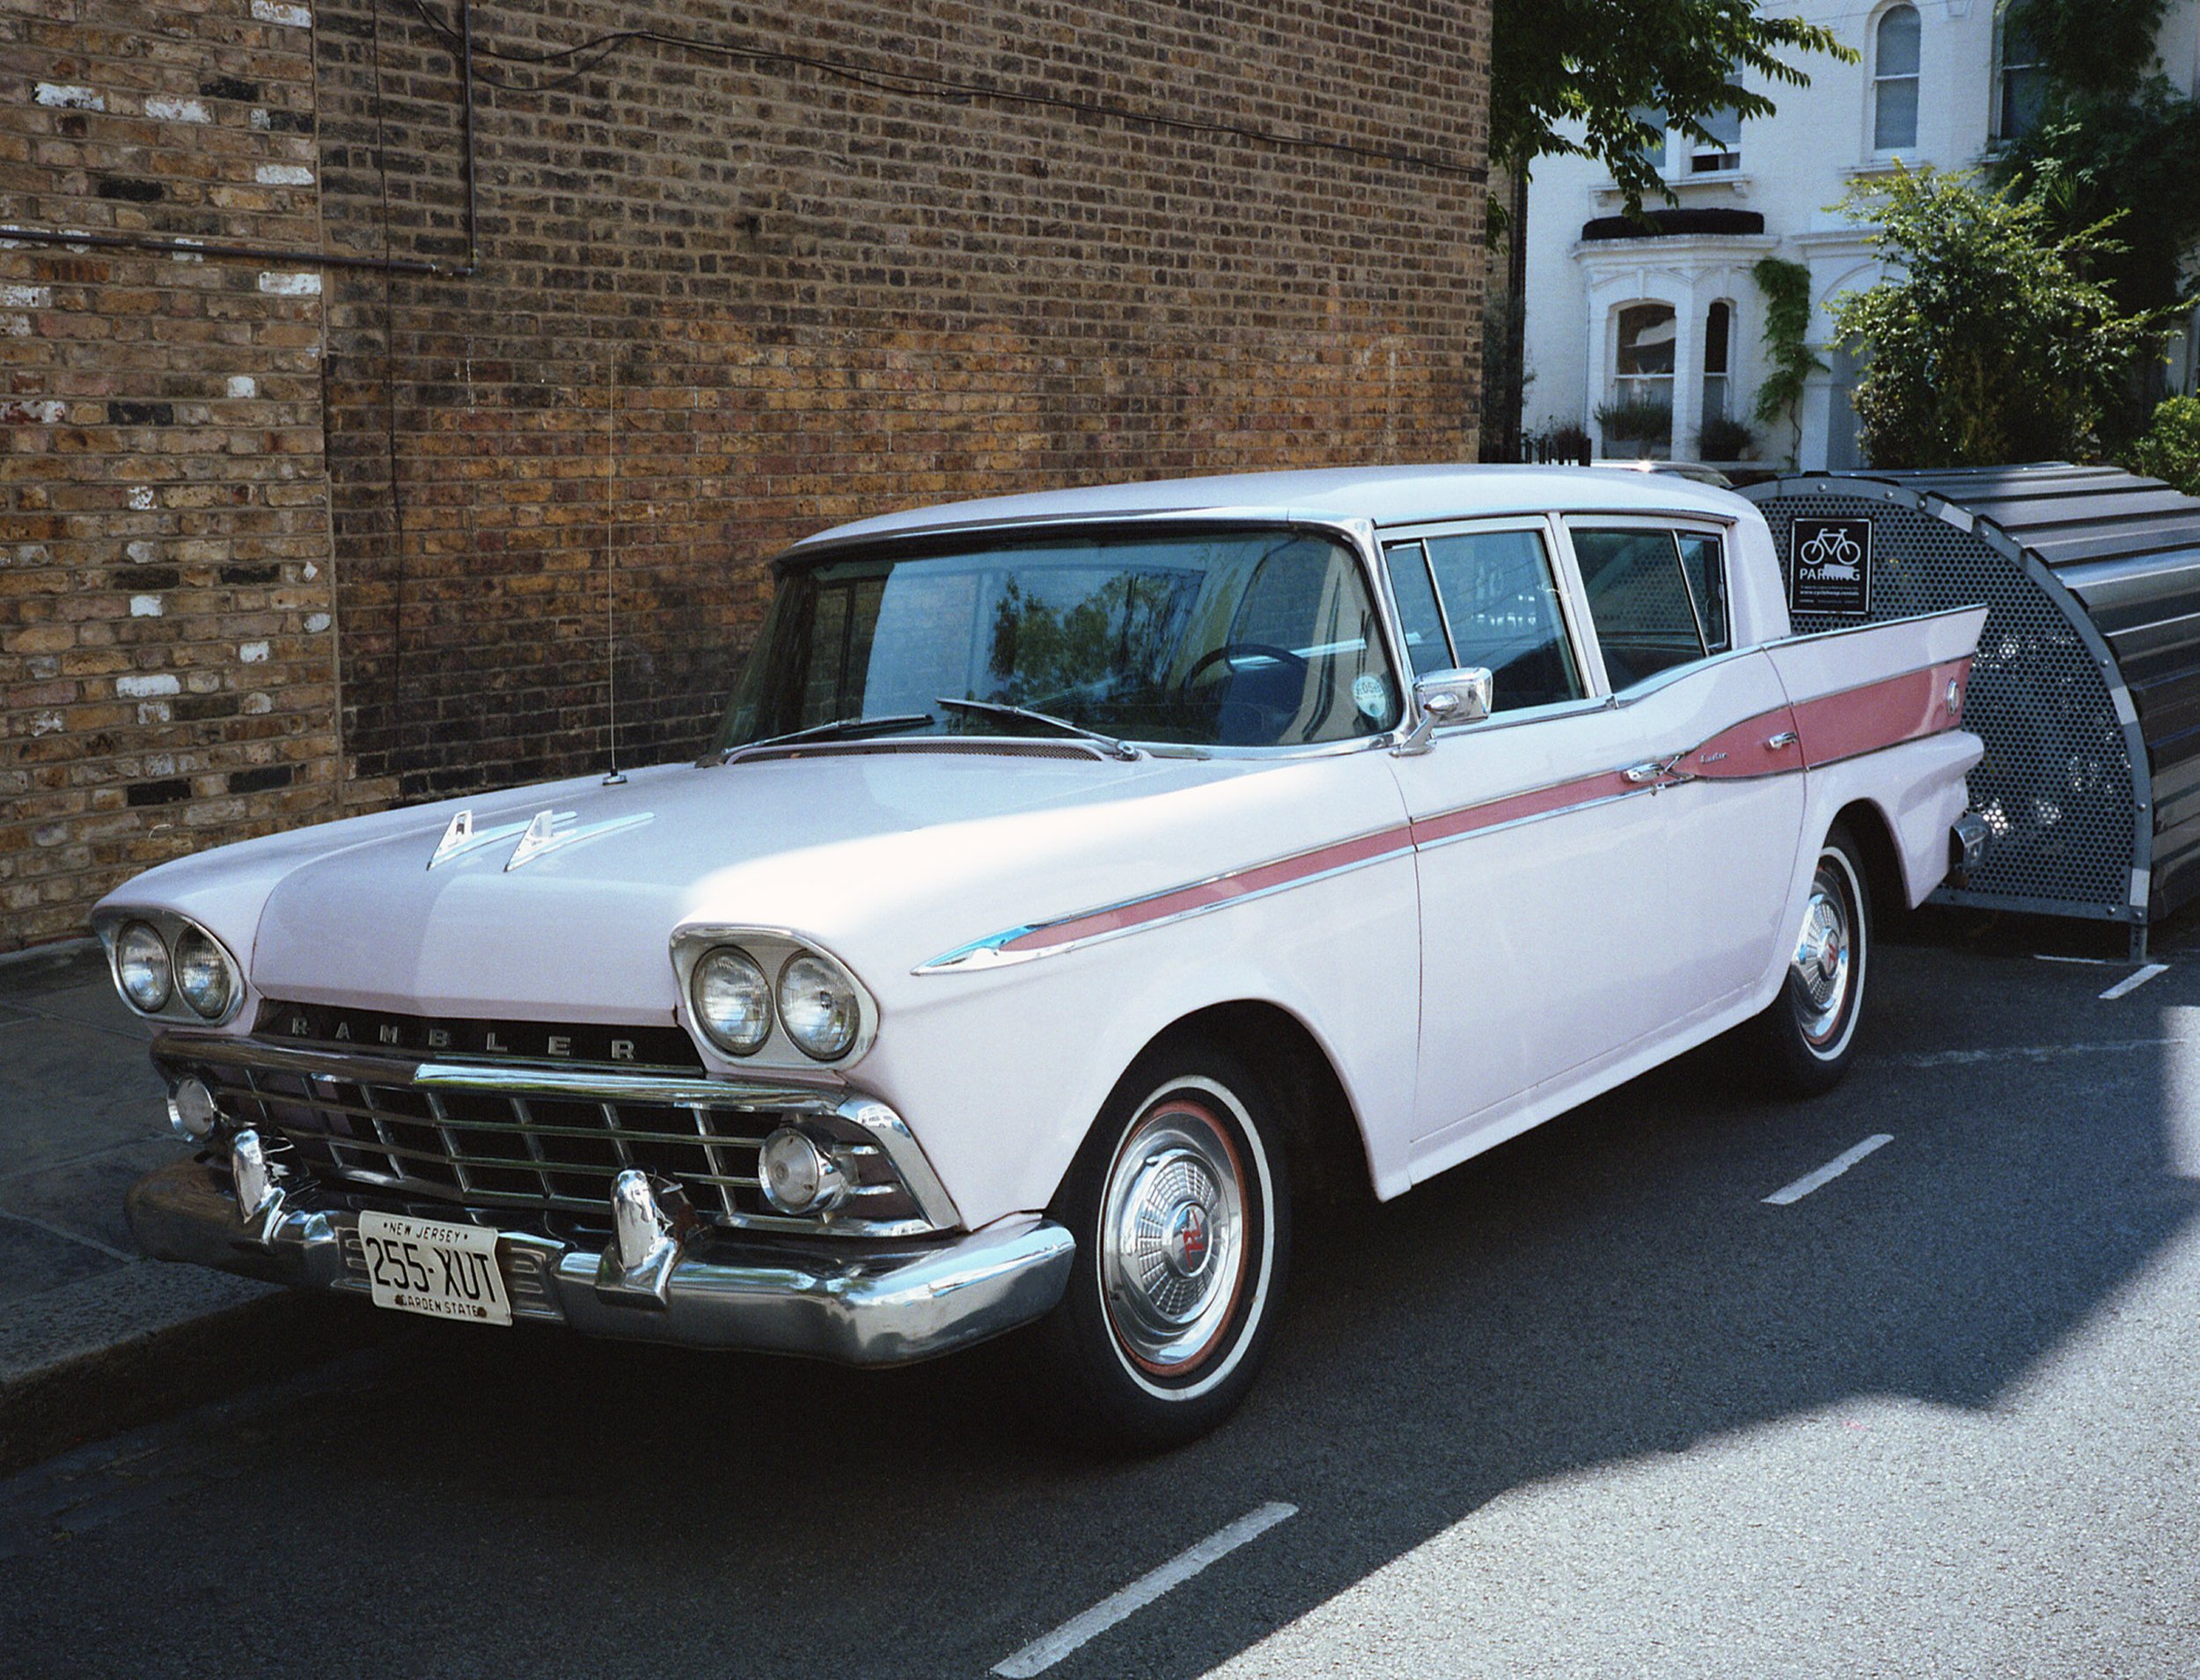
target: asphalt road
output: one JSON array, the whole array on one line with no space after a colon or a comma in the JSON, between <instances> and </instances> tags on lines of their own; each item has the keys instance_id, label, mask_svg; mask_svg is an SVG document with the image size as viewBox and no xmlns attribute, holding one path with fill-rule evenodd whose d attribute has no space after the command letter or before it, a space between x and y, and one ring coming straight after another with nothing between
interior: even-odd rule
<instances>
[{"instance_id":1,"label":"asphalt road","mask_svg":"<svg viewBox=\"0 0 2200 1680\"><path fill-rule=\"evenodd\" d=\"M1771 1104L1730 1075L1731 1052L1715 1045L1303 1246L1279 1352L1246 1411L1210 1441L1150 1462L1094 1461L1049 1444L1010 1349L882 1375L422 1324L379 1348L0 1482L0 1671L11 1675L980 1675L1253 1512L1270 1525L1064 1655L1047 1675L2170 1676L2200 1671L2200 940L2182 935L2165 972L2109 1000L2127 965L2042 961L1970 923L1881 953L1861 1060L1841 1091L1806 1105ZM1879 1135L1889 1141L1796 1201L1764 1199Z\"/></svg>"}]
</instances>

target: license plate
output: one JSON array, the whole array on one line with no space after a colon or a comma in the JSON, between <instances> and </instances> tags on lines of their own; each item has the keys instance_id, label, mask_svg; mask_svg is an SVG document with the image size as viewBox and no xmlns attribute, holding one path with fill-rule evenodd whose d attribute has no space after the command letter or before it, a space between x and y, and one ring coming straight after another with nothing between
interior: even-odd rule
<instances>
[{"instance_id":1,"label":"license plate","mask_svg":"<svg viewBox=\"0 0 2200 1680\"><path fill-rule=\"evenodd\" d=\"M480 1226L441 1223L363 1210L358 1216L358 1229L375 1305L443 1318L510 1325L513 1315L495 1256L496 1232Z\"/></svg>"}]
</instances>

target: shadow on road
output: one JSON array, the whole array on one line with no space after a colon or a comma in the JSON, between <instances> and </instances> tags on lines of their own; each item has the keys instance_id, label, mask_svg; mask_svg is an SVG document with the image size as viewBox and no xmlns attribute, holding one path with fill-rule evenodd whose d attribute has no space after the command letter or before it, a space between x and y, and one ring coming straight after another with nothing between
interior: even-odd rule
<instances>
[{"instance_id":1,"label":"shadow on road","mask_svg":"<svg viewBox=\"0 0 2200 1680\"><path fill-rule=\"evenodd\" d=\"M2068 972L2018 957L1886 949L1866 1053L1841 1092L1809 1104L1772 1105L1730 1076L1731 1048L1714 1045L1390 1206L1347 1219L1303 1247L1278 1354L1244 1413L1211 1440L1158 1461L1096 1461L1050 1446L1011 1347L890 1374L424 1326L344 1390L153 1453L139 1475L175 1490L156 1510L18 1560L8 1615L25 1633L67 1626L78 1661L158 1653L165 1672L337 1650L393 1672L974 1674L1262 1500L1293 1500L1303 1515L1243 1555L1184 1613L1135 1624L1135 1663L1103 1640L1053 1672L1198 1675L1517 1486L1874 1395L1991 1408L2191 1223L2200 1192L2168 1156L2170 1010L2089 1009ZM1896 1140L1828 1190L1782 1208L1760 1199L1875 1131Z\"/></svg>"}]
</instances>

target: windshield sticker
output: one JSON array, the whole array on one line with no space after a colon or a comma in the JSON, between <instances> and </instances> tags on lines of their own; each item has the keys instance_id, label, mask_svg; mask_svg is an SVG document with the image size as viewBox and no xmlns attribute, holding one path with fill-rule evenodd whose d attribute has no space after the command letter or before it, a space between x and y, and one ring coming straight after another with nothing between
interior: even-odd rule
<instances>
[{"instance_id":1,"label":"windshield sticker","mask_svg":"<svg viewBox=\"0 0 2200 1680\"><path fill-rule=\"evenodd\" d=\"M1360 711L1371 721L1381 723L1389 715L1390 708L1389 685L1379 673L1363 672L1355 678L1352 684L1352 694Z\"/></svg>"}]
</instances>

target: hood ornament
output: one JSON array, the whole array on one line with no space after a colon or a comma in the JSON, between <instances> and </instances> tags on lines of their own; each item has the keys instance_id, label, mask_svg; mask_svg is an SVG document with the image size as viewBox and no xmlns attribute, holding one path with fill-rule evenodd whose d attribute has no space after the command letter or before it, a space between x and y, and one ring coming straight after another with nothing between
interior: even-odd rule
<instances>
[{"instance_id":1,"label":"hood ornament","mask_svg":"<svg viewBox=\"0 0 2200 1680\"><path fill-rule=\"evenodd\" d=\"M651 822L655 813L642 812L577 826L577 813L545 809L526 822L510 822L477 830L469 807L455 813L426 866L429 870L460 856L517 836L518 840L504 867L506 872L522 866L551 851Z\"/></svg>"}]
</instances>

